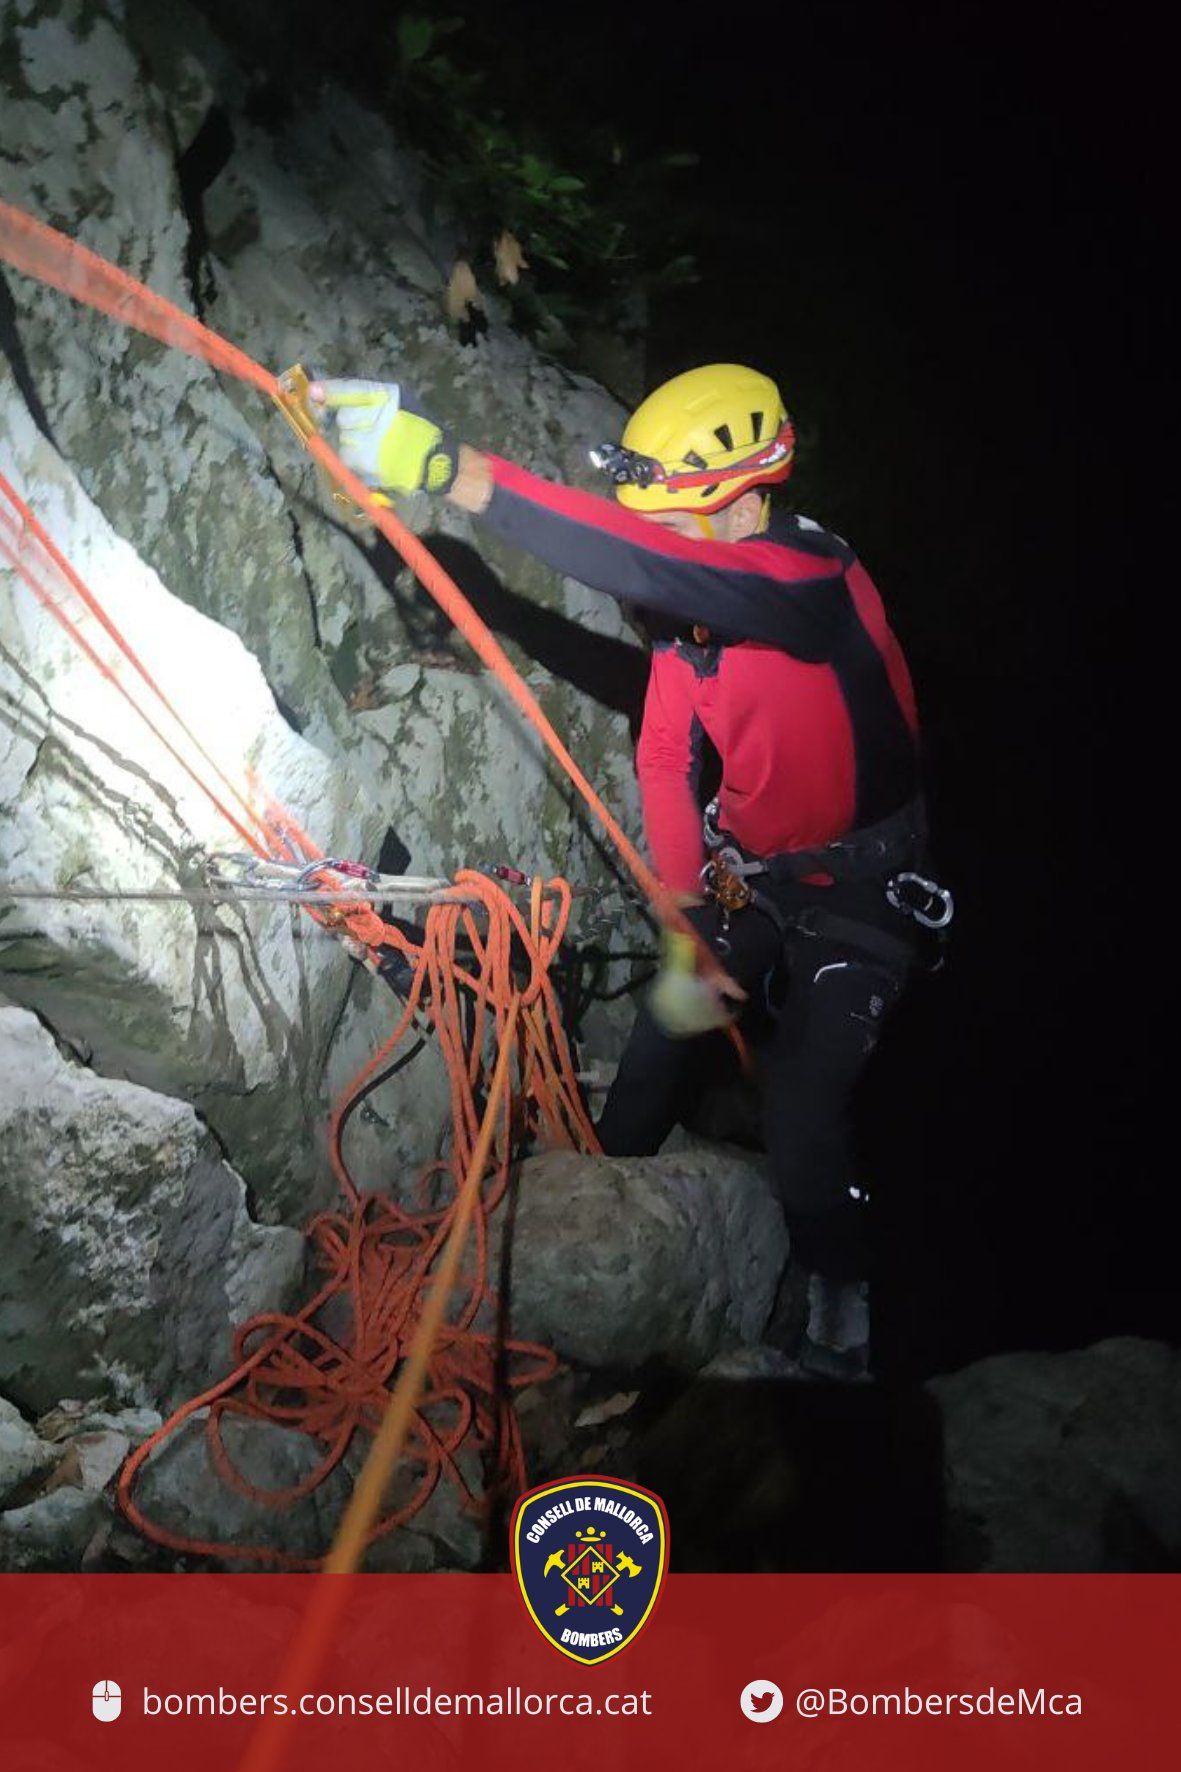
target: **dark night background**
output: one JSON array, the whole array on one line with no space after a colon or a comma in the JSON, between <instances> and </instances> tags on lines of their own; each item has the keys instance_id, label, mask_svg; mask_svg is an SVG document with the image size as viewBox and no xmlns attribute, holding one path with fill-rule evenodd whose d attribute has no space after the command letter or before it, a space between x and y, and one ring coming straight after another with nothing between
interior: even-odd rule
<instances>
[{"instance_id":1,"label":"dark night background","mask_svg":"<svg viewBox=\"0 0 1181 1772\"><path fill-rule=\"evenodd\" d=\"M1044 17L974 4L909 11L837 1L705 13L605 5L565 12L540 0L469 12L464 27L507 107L577 137L609 120L635 156L687 149L702 157L682 183L700 279L653 304L647 383L706 360L747 360L776 376L802 436L791 501L852 540L882 591L916 677L927 740L938 854L960 910L949 966L899 1010L867 1087L863 1119L885 1259L877 1294L883 1370L906 1380L1009 1348L1078 1346L1118 1332L1176 1339L1178 1324L1166 1223L1168 1168L1146 1127L1162 1072L1151 1027L1165 890L1151 866L1142 669L1129 624L1137 575L1121 524L1124 466L1144 440L1122 401L1147 390L1151 155L1131 132L1130 62L1145 47L1117 9L1076 7ZM365 85L365 33L392 29L389 7L350 5L347 32L302 3L285 9L285 55L306 71L318 59Z\"/></svg>"}]
</instances>

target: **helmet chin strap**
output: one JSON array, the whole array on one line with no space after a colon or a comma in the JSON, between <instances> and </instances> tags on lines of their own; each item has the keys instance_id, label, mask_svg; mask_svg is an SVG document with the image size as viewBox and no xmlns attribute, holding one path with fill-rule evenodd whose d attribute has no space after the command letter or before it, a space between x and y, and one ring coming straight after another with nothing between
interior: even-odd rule
<instances>
[{"instance_id":1,"label":"helmet chin strap","mask_svg":"<svg viewBox=\"0 0 1181 1772\"><path fill-rule=\"evenodd\" d=\"M715 539L715 530L710 516L696 512L692 512L694 519L699 528L702 535L705 539Z\"/></svg>"}]
</instances>

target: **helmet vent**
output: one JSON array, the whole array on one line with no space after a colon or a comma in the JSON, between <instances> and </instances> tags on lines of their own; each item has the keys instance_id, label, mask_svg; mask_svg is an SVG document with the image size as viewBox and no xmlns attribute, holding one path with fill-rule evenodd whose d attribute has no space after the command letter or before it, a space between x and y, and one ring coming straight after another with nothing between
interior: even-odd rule
<instances>
[{"instance_id":1,"label":"helmet vent","mask_svg":"<svg viewBox=\"0 0 1181 1772\"><path fill-rule=\"evenodd\" d=\"M683 459L693 468L699 470L704 470L707 464L704 458L698 453L694 451L688 451Z\"/></svg>"},{"instance_id":2,"label":"helmet vent","mask_svg":"<svg viewBox=\"0 0 1181 1772\"><path fill-rule=\"evenodd\" d=\"M759 411L751 412L752 440L757 444L761 439L763 420L763 414Z\"/></svg>"},{"instance_id":3,"label":"helmet vent","mask_svg":"<svg viewBox=\"0 0 1181 1772\"><path fill-rule=\"evenodd\" d=\"M714 433L724 449L730 450L734 448L732 433L729 425L724 423L716 427Z\"/></svg>"}]
</instances>

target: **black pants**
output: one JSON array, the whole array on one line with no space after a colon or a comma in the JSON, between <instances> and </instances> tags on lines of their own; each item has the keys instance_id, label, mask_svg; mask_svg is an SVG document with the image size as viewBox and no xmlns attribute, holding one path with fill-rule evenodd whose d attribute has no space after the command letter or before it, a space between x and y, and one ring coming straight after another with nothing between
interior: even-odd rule
<instances>
[{"instance_id":1,"label":"black pants","mask_svg":"<svg viewBox=\"0 0 1181 1772\"><path fill-rule=\"evenodd\" d=\"M740 1023L754 1047L762 1095L763 1126L772 1178L785 1212L795 1257L805 1266L840 1281L867 1277L868 1261L864 1188L858 1186L851 1146L850 1104L853 1090L875 1045L886 1014L901 993L908 967L871 958L851 945L788 930L786 937L771 918L752 906L732 916L727 934L732 949L722 957L729 973L750 995ZM596 1129L605 1152L616 1156L655 1154L674 1126L688 1115L710 1075L722 1074L732 1048L723 1033L673 1041L660 1030L644 1005L640 1010ZM701 933L716 946L720 920L716 905L690 913Z\"/></svg>"}]
</instances>

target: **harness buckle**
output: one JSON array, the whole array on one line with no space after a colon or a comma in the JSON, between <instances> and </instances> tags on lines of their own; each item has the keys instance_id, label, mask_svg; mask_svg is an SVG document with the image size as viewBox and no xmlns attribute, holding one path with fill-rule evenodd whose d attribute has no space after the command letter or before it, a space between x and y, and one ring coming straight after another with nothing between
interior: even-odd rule
<instances>
[{"instance_id":1,"label":"harness buckle","mask_svg":"<svg viewBox=\"0 0 1181 1772\"><path fill-rule=\"evenodd\" d=\"M932 930L942 930L950 925L954 916L954 901L950 890L915 872L903 871L892 876L886 883L885 892L887 900L894 909L910 917L923 927Z\"/></svg>"}]
</instances>

